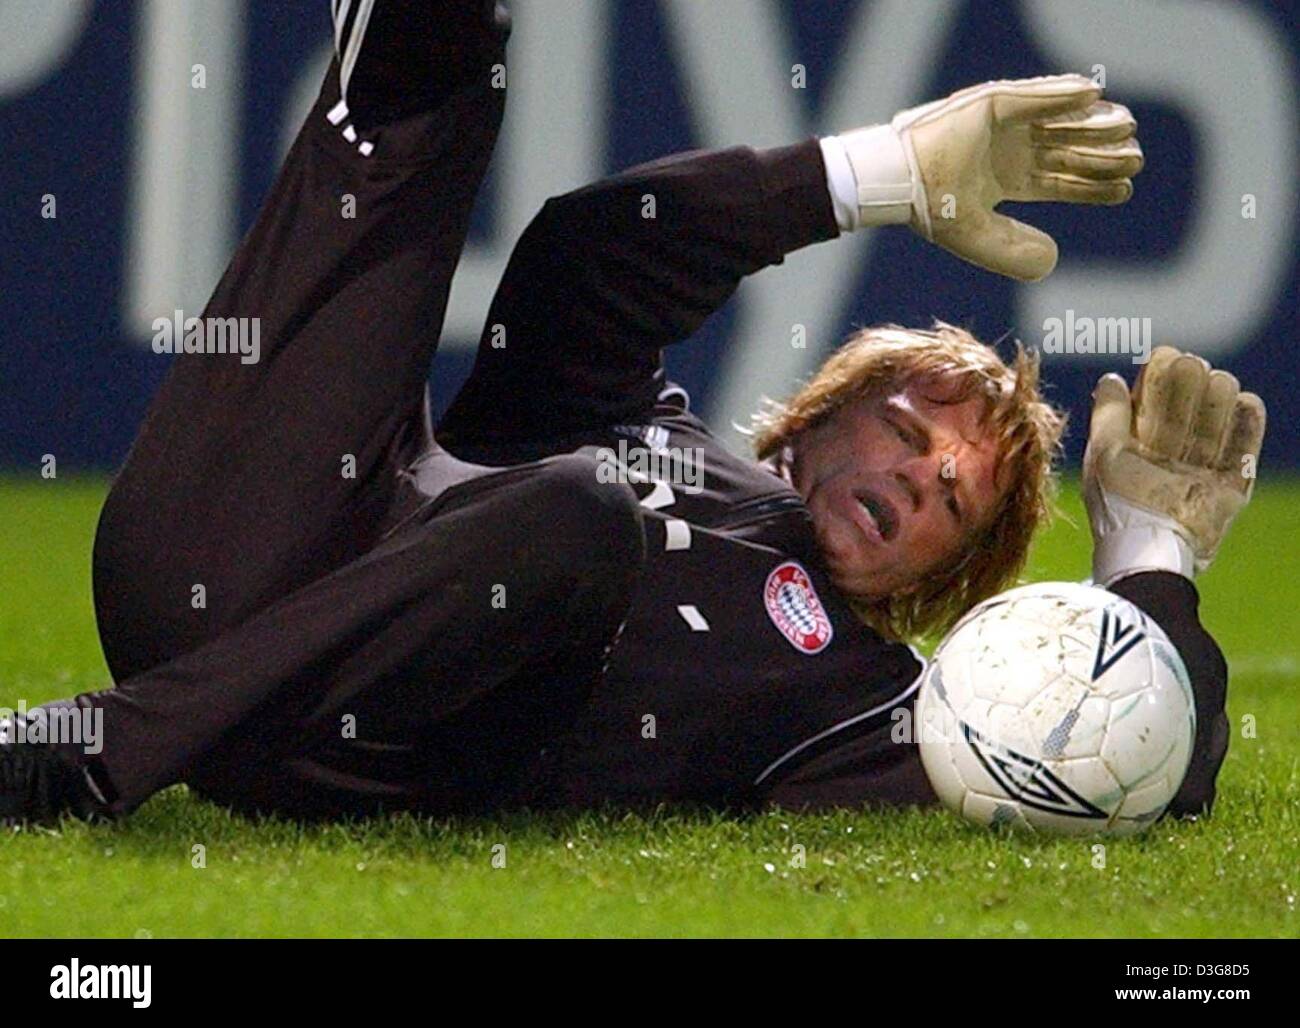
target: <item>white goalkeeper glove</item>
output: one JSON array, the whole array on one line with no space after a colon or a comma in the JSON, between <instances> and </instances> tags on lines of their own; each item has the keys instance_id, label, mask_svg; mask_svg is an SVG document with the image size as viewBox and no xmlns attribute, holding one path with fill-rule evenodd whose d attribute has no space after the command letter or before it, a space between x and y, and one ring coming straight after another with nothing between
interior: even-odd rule
<instances>
[{"instance_id":1,"label":"white goalkeeper glove","mask_svg":"<svg viewBox=\"0 0 1300 1028\"><path fill-rule=\"evenodd\" d=\"M1157 347L1140 373L1132 397L1122 377L1109 373L1097 384L1083 471L1083 492L1094 540L1093 579L1104 587L1126 575L1149 570L1169 570L1190 578L1210 565L1233 518L1250 499L1265 428L1265 408L1257 394L1240 392L1237 379L1222 370L1212 370L1202 358L1167 347Z\"/></svg>"},{"instance_id":2,"label":"white goalkeeper glove","mask_svg":"<svg viewBox=\"0 0 1300 1028\"><path fill-rule=\"evenodd\" d=\"M821 143L841 228L908 222L915 231L963 259L994 272L1027 282L1042 279L1056 266L1058 247L1048 234L993 210L1002 201L1049 201L1114 205L1124 203L1132 194L1131 177L1142 169L1143 159L1131 113L1123 106L1099 100L1102 90L1084 76L1074 74L1017 80L992 81L960 91L945 99L899 112L890 123L826 138Z\"/></svg>"}]
</instances>

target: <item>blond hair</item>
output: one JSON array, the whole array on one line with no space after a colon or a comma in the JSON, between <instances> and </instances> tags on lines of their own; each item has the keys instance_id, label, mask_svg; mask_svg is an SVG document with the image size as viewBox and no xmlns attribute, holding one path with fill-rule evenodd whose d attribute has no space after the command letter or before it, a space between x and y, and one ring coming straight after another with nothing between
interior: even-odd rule
<instances>
[{"instance_id":1,"label":"blond hair","mask_svg":"<svg viewBox=\"0 0 1300 1028\"><path fill-rule=\"evenodd\" d=\"M910 638L944 630L972 606L1012 585L1024 566L1033 532L1050 517L1055 480L1052 468L1066 418L1039 396L1037 359L1018 345L1010 367L989 347L961 328L937 320L932 331L909 329L893 324L862 329L852 334L796 395L756 416L754 446L758 459L781 458L786 446L801 433L824 422L843 405L919 378L940 378L956 386L950 397L954 404L982 396L986 405L984 421L996 440L1004 487L992 517L968 542L964 552L927 573L912 591L888 597L847 597L856 612L867 623L889 637Z\"/></svg>"}]
</instances>

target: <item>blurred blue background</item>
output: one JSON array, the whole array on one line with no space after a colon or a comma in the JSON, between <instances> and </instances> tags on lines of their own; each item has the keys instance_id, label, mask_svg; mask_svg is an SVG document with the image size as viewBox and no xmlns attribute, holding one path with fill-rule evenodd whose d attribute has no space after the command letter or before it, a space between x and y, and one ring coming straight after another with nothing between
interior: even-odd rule
<instances>
[{"instance_id":1,"label":"blurred blue background","mask_svg":"<svg viewBox=\"0 0 1300 1028\"><path fill-rule=\"evenodd\" d=\"M855 325L884 321L923 325L935 317L964 325L989 341L1013 337L1038 346L1049 317L1150 317L1154 341L1191 349L1232 370L1267 401L1272 419L1262 467L1300 466L1300 420L1287 408L1299 387L1297 340L1300 204L1300 25L1295 2L1186 0L514 0L508 116L456 286L433 378L436 404L443 407L468 369L481 320L512 243L544 198L609 172L677 150L738 144L774 145L884 120L894 111L984 79L1073 71L1104 79L1108 94L1135 112L1148 163L1126 208L1037 208L1021 213L1057 238L1063 256L1055 274L1040 284L1022 285L976 270L899 229L868 232L812 248L753 278L693 340L670 351L669 369L731 445L744 445L729 425L745 421L763 395L781 396ZM6 0L0 8L0 233L5 261L0 286L0 466L37 472L43 454L55 454L62 469L111 469L121 460L169 359L149 350L150 322L179 308L197 315L264 194L322 76L330 46L328 0ZM1078 457L1091 385L1104 370L1136 371L1128 357L1057 356L1044 365L1053 399L1071 410L1070 454ZM808 333L805 350L790 343L796 324Z\"/></svg>"}]
</instances>

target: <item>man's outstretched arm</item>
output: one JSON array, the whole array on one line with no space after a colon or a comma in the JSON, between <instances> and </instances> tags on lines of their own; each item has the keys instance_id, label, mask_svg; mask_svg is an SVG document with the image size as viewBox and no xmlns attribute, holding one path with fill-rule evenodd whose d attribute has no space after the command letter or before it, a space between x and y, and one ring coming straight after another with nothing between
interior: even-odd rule
<instances>
[{"instance_id":1,"label":"man's outstretched arm","mask_svg":"<svg viewBox=\"0 0 1300 1028\"><path fill-rule=\"evenodd\" d=\"M746 275L782 261L785 254L862 226L908 224L925 238L996 273L1027 279L1042 278L1056 262L1056 246L1046 234L993 211L1004 200L1121 204L1133 192L1130 178L1143 164L1128 110L1099 100L1100 88L1079 75L983 84L898 115L888 124L764 151L745 147L681 154L638 167L547 202L518 242L487 318L474 371L438 430L448 445L534 440L607 426L649 412L662 385L661 348L686 338L726 301Z\"/></svg>"},{"instance_id":2,"label":"man's outstretched arm","mask_svg":"<svg viewBox=\"0 0 1300 1028\"><path fill-rule=\"evenodd\" d=\"M689 336L731 296L744 276L781 261L787 253L838 235L819 145L812 140L764 151L745 147L683 153L645 164L546 202L517 243L489 311L472 374L439 427L438 438L450 445L562 436L628 420L651 409L663 384L661 349Z\"/></svg>"},{"instance_id":3,"label":"man's outstretched arm","mask_svg":"<svg viewBox=\"0 0 1300 1028\"><path fill-rule=\"evenodd\" d=\"M1190 762L1179 789L1166 810L1167 815L1180 817L1210 812L1216 796L1216 779L1228 749L1229 728L1226 710L1228 671L1223 652L1199 620L1199 594L1190 579L1170 572L1154 571L1127 575L1110 586L1110 590L1135 604L1160 626L1183 660L1193 695L1197 721Z\"/></svg>"},{"instance_id":4,"label":"man's outstretched arm","mask_svg":"<svg viewBox=\"0 0 1300 1028\"><path fill-rule=\"evenodd\" d=\"M1159 346L1143 368L1132 393L1119 375L1105 375L1097 386L1083 473L1083 491L1094 541L1093 580L1137 604L1162 627L1179 652L1188 673L1196 710L1196 735L1189 769L1167 812L1176 816L1209 812L1215 798L1215 781L1226 754L1229 734L1225 705L1229 672L1222 652L1198 621L1199 596L1191 578L1209 567L1234 517L1250 500L1266 422L1264 405L1256 394L1241 391L1237 379L1194 355Z\"/></svg>"}]
</instances>

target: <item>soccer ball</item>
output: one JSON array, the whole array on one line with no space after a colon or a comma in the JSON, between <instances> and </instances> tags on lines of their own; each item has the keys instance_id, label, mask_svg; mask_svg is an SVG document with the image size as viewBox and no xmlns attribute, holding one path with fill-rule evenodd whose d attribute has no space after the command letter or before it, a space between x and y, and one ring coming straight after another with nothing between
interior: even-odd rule
<instances>
[{"instance_id":1,"label":"soccer ball","mask_svg":"<svg viewBox=\"0 0 1300 1028\"><path fill-rule=\"evenodd\" d=\"M915 712L922 762L933 787L945 806L982 825L1004 824L1062 834L1132 834L1154 823L1176 793L1189 765L1195 732L1194 700L1185 666L1164 632L1132 603L1101 588L1056 582L1017 587L973 608L942 641L923 676Z\"/></svg>"}]
</instances>

